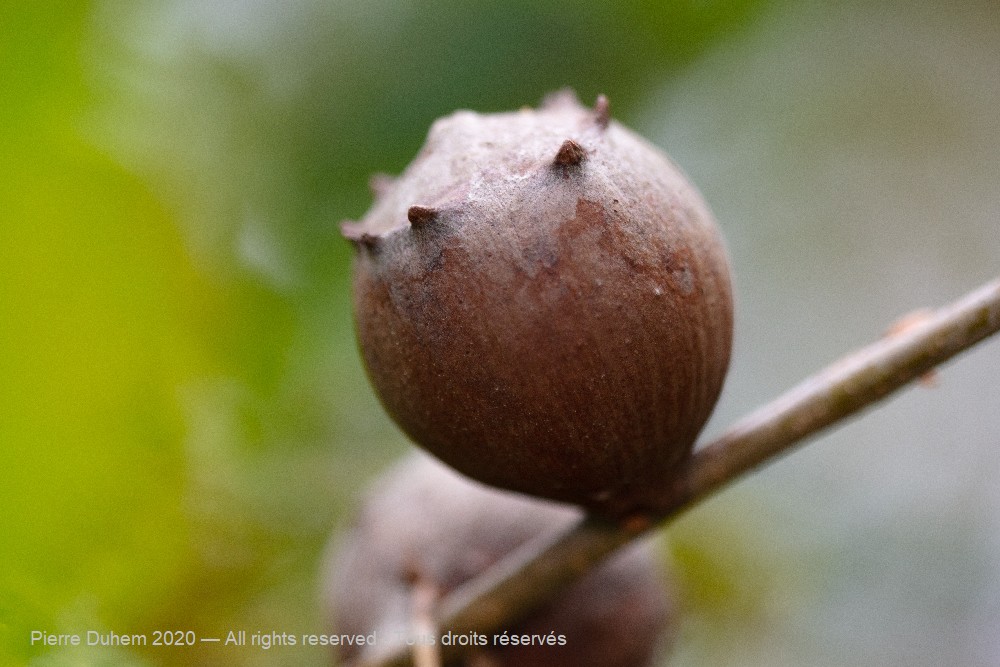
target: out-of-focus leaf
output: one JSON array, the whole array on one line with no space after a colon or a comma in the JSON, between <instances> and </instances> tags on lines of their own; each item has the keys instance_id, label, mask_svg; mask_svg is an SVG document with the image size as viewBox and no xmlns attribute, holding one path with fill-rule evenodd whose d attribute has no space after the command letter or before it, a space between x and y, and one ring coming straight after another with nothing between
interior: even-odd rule
<instances>
[{"instance_id":1,"label":"out-of-focus leaf","mask_svg":"<svg viewBox=\"0 0 1000 667\"><path fill-rule=\"evenodd\" d=\"M488 112L535 103L550 90L573 85L586 101L604 91L622 116L649 86L749 20L764 2L597 3L582 0L502 3L295 0L127 2L3 3L0 14L0 474L0 658L57 665L82 661L190 663L193 653L53 651L27 643L28 630L146 632L152 627L192 627L210 633L236 625L320 631L314 577L318 552L366 476L403 445L368 388L354 348L347 281L350 251L335 223L365 211L369 172L400 170L414 154L433 118L464 106ZM196 653L203 661L255 661L205 646ZM316 653L266 656L294 664L325 659Z\"/></svg>"},{"instance_id":2,"label":"out-of-focus leaf","mask_svg":"<svg viewBox=\"0 0 1000 667\"><path fill-rule=\"evenodd\" d=\"M108 622L130 629L167 598L188 554L183 506L184 458L181 446L182 426L175 388L201 357L184 322L188 299L199 289L175 227L142 183L80 137L74 122L85 102L78 48L87 28L87 5L79 3L58 7L29 4L5 6L0 39L4 49L5 117L0 127L0 291L0 457L0 654L19 662L43 649L29 644L29 630L64 631L82 622L95 629Z\"/></svg>"}]
</instances>

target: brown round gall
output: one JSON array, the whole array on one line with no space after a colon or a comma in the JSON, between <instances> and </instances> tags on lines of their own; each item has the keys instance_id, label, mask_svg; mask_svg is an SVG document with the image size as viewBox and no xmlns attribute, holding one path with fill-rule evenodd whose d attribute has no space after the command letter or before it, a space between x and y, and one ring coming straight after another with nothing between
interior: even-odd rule
<instances>
[{"instance_id":1,"label":"brown round gall","mask_svg":"<svg viewBox=\"0 0 1000 667\"><path fill-rule=\"evenodd\" d=\"M469 648L453 664L468 667L642 667L650 665L671 638L673 607L655 542L645 539L627 546L534 612L510 626L446 641L440 635L448 629L424 630L419 622L422 607L432 609L441 599L531 540L566 530L582 516L580 510L495 489L470 481L424 454L405 459L375 484L350 529L334 537L326 564L324 600L333 636L374 636L378 645L367 647L344 643L337 651L338 664L370 659L390 647L393 638L404 636L415 642L433 636L436 646L447 652L447 643ZM432 597L428 606L423 592L429 590ZM525 645L522 637L535 637Z\"/></svg>"},{"instance_id":2,"label":"brown round gall","mask_svg":"<svg viewBox=\"0 0 1000 667\"><path fill-rule=\"evenodd\" d=\"M482 115L462 110L435 122L421 151L398 179L379 178L375 204L360 222L343 224L343 233L357 245L353 284L357 335L367 371L388 413L416 443L463 473L488 484L580 505L609 516L652 509L663 503L673 473L686 460L719 395L730 358L733 316L728 258L717 227L700 194L664 153L610 118L603 96L591 110L582 106L570 92L549 97L539 109Z\"/></svg>"}]
</instances>

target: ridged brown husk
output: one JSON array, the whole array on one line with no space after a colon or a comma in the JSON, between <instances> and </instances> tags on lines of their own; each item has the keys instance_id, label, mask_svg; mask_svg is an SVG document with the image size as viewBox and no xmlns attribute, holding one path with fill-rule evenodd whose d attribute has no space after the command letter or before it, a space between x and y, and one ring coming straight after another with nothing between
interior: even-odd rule
<instances>
[{"instance_id":1,"label":"ridged brown husk","mask_svg":"<svg viewBox=\"0 0 1000 667\"><path fill-rule=\"evenodd\" d=\"M327 567L326 603L332 618L332 634L372 636L383 650L399 632L417 642L419 634L414 631L418 590L428 587L442 597L532 539L566 529L582 515L577 509L494 489L472 482L425 455L414 455L405 460L375 485L351 529L335 538ZM669 635L672 606L654 544L647 539L630 545L525 620L483 636L488 645L475 648L456 664L466 667L638 667L648 666ZM493 634L561 636L563 643L541 646L495 646ZM359 658L364 647L342 646L336 656L344 662Z\"/></svg>"},{"instance_id":2,"label":"ridged brown husk","mask_svg":"<svg viewBox=\"0 0 1000 667\"><path fill-rule=\"evenodd\" d=\"M492 485L579 504L609 516L655 507L714 407L728 366L732 334L732 301L727 256L712 216L695 188L662 152L609 118L606 99L588 110L566 93L549 98L540 109L485 115L461 110L436 122L419 154L398 180L377 179L377 200L363 220L342 227L358 247L353 284L358 339L368 373L387 411L416 443L467 475Z\"/></svg>"}]
</instances>

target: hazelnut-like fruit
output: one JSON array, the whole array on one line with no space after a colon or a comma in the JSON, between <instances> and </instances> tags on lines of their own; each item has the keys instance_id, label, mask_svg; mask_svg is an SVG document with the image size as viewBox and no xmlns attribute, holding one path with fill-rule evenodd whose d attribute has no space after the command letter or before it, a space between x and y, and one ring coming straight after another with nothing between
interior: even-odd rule
<instances>
[{"instance_id":1,"label":"hazelnut-like fruit","mask_svg":"<svg viewBox=\"0 0 1000 667\"><path fill-rule=\"evenodd\" d=\"M357 333L367 371L388 413L416 443L466 475L495 486L582 505L606 516L658 508L671 475L688 456L719 395L730 357L733 315L728 260L720 234L704 201L678 168L663 153L609 117L607 98L600 97L593 109L584 108L570 92L550 96L538 110L482 115L462 110L435 122L421 151L398 179L375 179L376 202L361 221L342 225L343 233L357 245L353 284Z\"/></svg>"},{"instance_id":2,"label":"hazelnut-like fruit","mask_svg":"<svg viewBox=\"0 0 1000 667\"><path fill-rule=\"evenodd\" d=\"M332 635L373 637L374 646L340 645L336 658L344 663L359 659L365 650L378 652L400 637L444 648L446 643L469 648L457 664L466 667L647 667L669 640L673 607L655 545L649 538L632 543L521 621L495 631L446 639L442 629L426 634L419 625L422 591L431 590L437 601L532 539L566 529L582 516L578 509L487 487L469 480L424 454L409 456L375 484L350 529L334 537L325 567L324 602L331 620ZM518 637L518 645L496 641L493 636ZM536 638L524 646L520 638L526 635Z\"/></svg>"}]
</instances>

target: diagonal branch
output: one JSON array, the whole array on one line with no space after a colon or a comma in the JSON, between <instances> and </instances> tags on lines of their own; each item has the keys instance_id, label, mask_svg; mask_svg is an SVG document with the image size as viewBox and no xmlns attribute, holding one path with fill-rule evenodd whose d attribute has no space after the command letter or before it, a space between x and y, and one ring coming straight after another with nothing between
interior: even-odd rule
<instances>
[{"instance_id":1,"label":"diagonal branch","mask_svg":"<svg viewBox=\"0 0 1000 667\"><path fill-rule=\"evenodd\" d=\"M671 481L671 500L662 512L648 521L628 521L619 526L587 517L567 532L525 545L491 570L460 587L442 601L439 611L439 627L456 633L489 632L517 621L588 571L621 546L705 498L742 475L774 458L829 426L847 418L928 373L931 369L1000 330L1000 278L983 286L950 305L933 312L838 361L736 423L718 438L697 450L681 473ZM358 667L408 667L411 663L406 647L382 646L378 655L366 655Z\"/></svg>"}]
</instances>

